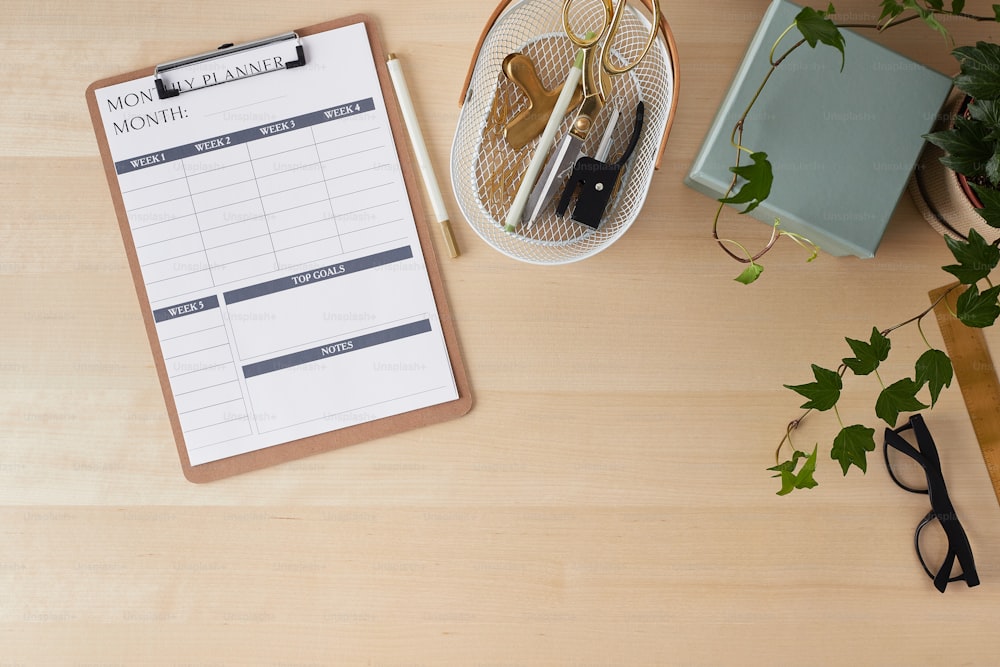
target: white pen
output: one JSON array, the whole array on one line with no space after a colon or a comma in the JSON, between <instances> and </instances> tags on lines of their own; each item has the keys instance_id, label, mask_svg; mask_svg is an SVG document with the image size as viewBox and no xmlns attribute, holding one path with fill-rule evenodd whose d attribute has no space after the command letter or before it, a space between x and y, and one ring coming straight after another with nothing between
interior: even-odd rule
<instances>
[{"instance_id":1,"label":"white pen","mask_svg":"<svg viewBox=\"0 0 1000 667\"><path fill-rule=\"evenodd\" d=\"M451 258L459 257L459 253L442 196L426 147L400 63L395 54L390 52L387 61L387 65L423 180L426 192L430 198L437 221L440 225Z\"/></svg>"},{"instance_id":2,"label":"white pen","mask_svg":"<svg viewBox=\"0 0 1000 667\"><path fill-rule=\"evenodd\" d=\"M579 50L576 55L572 66L536 148L535 152L522 180L506 219L505 230L513 233L520 220L531 191L545 161L546 156L554 142L555 136L569 107L572 96L582 76L584 50Z\"/></svg>"}]
</instances>

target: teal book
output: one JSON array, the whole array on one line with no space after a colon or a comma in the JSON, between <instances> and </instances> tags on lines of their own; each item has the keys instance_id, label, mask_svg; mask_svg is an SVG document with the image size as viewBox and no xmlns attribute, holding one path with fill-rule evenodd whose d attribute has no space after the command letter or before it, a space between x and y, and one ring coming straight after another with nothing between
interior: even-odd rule
<instances>
[{"instance_id":1,"label":"teal book","mask_svg":"<svg viewBox=\"0 0 1000 667\"><path fill-rule=\"evenodd\" d=\"M746 121L742 144L751 150L766 152L775 172L771 196L749 215L770 224L779 218L783 230L802 234L829 254L873 257L923 146L922 135L930 130L951 87L951 79L851 31L844 29L846 59L842 70L840 51L823 44L801 47L776 69ZM730 185L737 152L730 140L733 128L768 72L770 47L793 22L801 8L785 0L775 0L768 8L685 180L687 185L715 199L722 197ZM778 55L795 43L801 34L795 29L781 42ZM928 29L926 39L941 39ZM751 162L744 153L740 164Z\"/></svg>"}]
</instances>

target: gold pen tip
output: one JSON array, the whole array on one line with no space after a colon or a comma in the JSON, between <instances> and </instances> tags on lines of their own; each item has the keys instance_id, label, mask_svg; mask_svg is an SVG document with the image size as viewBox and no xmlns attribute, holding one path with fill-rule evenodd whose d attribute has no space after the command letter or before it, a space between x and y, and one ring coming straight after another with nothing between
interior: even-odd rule
<instances>
[{"instance_id":1,"label":"gold pen tip","mask_svg":"<svg viewBox=\"0 0 1000 667\"><path fill-rule=\"evenodd\" d=\"M440 222L440 224L447 247L451 258L455 258L460 255L454 235L450 224L450 220L446 218Z\"/></svg>"},{"instance_id":2,"label":"gold pen tip","mask_svg":"<svg viewBox=\"0 0 1000 667\"><path fill-rule=\"evenodd\" d=\"M397 58L396 54L392 52L390 52L387 57L387 61L396 60Z\"/></svg>"}]
</instances>

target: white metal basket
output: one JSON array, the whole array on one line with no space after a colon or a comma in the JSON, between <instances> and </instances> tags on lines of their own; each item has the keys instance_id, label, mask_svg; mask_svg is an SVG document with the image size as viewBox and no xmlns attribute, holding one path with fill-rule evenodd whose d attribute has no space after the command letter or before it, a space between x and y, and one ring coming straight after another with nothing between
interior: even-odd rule
<instances>
[{"instance_id":1,"label":"white metal basket","mask_svg":"<svg viewBox=\"0 0 1000 667\"><path fill-rule=\"evenodd\" d=\"M562 30L562 0L522 0L508 8L509 0L504 0L493 14L482 37L463 92L463 104L452 147L451 177L456 199L471 227L484 241L507 256L534 264L560 264L581 260L603 250L625 233L638 215L663 152L677 103L676 48L667 22L661 16L656 40L644 59L632 71L614 78L606 107L616 106L623 116L613 135L610 160L622 154L631 137L635 107L640 100L645 104L645 119L639 141L597 230L556 215L551 204L531 227L513 232L504 231L506 215L537 145L537 139L515 151L504 138L504 127L508 119L527 106L528 101L501 71L502 61L511 53L520 52L530 57L542 84L551 91L563 82L576 49ZM630 5L612 45L612 61L631 62L646 43L651 28L649 19ZM603 6L601 0L576 0L570 22L579 33L591 26L600 29ZM606 114L601 114L583 149L585 154L592 155L603 133ZM569 113L556 136L558 140L568 131L575 114Z\"/></svg>"}]
</instances>

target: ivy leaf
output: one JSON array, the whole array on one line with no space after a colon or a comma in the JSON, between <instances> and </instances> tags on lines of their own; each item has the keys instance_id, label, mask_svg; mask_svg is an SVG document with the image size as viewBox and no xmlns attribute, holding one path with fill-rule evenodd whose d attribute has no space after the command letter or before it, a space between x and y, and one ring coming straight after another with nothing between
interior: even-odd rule
<instances>
[{"instance_id":1,"label":"ivy leaf","mask_svg":"<svg viewBox=\"0 0 1000 667\"><path fill-rule=\"evenodd\" d=\"M1000 248L989 243L974 229L970 229L967 242L946 235L945 240L948 247L959 264L944 266L944 270L954 275L963 284L972 285L987 277L1000 261Z\"/></svg>"},{"instance_id":2,"label":"ivy leaf","mask_svg":"<svg viewBox=\"0 0 1000 667\"><path fill-rule=\"evenodd\" d=\"M966 107L970 115L974 120L987 123L988 127L995 128L1000 126L1000 104L995 100L986 100L976 99Z\"/></svg>"},{"instance_id":3,"label":"ivy leaf","mask_svg":"<svg viewBox=\"0 0 1000 667\"><path fill-rule=\"evenodd\" d=\"M941 162L951 169L967 176L985 175L984 165L991 159L994 153L992 142L988 140L989 129L982 123L971 121L963 117L957 117L951 129L924 135L924 138L945 151L947 155L941 158Z\"/></svg>"},{"instance_id":4,"label":"ivy leaf","mask_svg":"<svg viewBox=\"0 0 1000 667\"><path fill-rule=\"evenodd\" d=\"M992 227L1000 228L1000 191L990 188L982 187L975 184L970 184L984 207L977 210L978 214Z\"/></svg>"},{"instance_id":5,"label":"ivy leaf","mask_svg":"<svg viewBox=\"0 0 1000 667\"><path fill-rule=\"evenodd\" d=\"M845 63L845 44L843 35L835 24L826 16L835 13L832 3L826 12L818 11L810 7L803 8L795 19L796 25L811 48L821 42L835 48L841 52L842 57L841 72Z\"/></svg>"},{"instance_id":6,"label":"ivy leaf","mask_svg":"<svg viewBox=\"0 0 1000 667\"><path fill-rule=\"evenodd\" d=\"M769 471L777 471L778 473L785 472L793 472L797 464L798 460L802 457L808 457L808 453L794 449L793 454L791 459L775 466L768 468ZM774 475L771 477L777 477L780 475Z\"/></svg>"},{"instance_id":7,"label":"ivy leaf","mask_svg":"<svg viewBox=\"0 0 1000 667\"><path fill-rule=\"evenodd\" d=\"M955 85L970 96L979 99L995 99L1000 98L1000 45L980 41L974 46L965 46L954 49L952 53L957 60L961 71L954 79Z\"/></svg>"},{"instance_id":8,"label":"ivy leaf","mask_svg":"<svg viewBox=\"0 0 1000 667\"><path fill-rule=\"evenodd\" d=\"M997 301L1000 296L1000 286L992 287L981 293L976 285L972 285L957 298L957 317L967 326L981 328L992 326L1000 315L1000 305Z\"/></svg>"},{"instance_id":9,"label":"ivy leaf","mask_svg":"<svg viewBox=\"0 0 1000 667\"><path fill-rule=\"evenodd\" d=\"M874 439L875 429L867 428L862 425L852 425L842 429L835 439L831 453L831 458L840 462L845 477L851 465L858 467L862 472L866 472L867 463L866 452L874 451L876 447Z\"/></svg>"},{"instance_id":10,"label":"ivy leaf","mask_svg":"<svg viewBox=\"0 0 1000 667\"><path fill-rule=\"evenodd\" d=\"M783 385L808 399L800 408L806 409L815 409L819 411L825 411L831 409L839 399L841 390L843 386L842 379L838 373L813 364L812 369L816 382L795 386Z\"/></svg>"},{"instance_id":11,"label":"ivy leaf","mask_svg":"<svg viewBox=\"0 0 1000 667\"><path fill-rule=\"evenodd\" d=\"M922 385L909 378L904 378L883 389L876 402L876 415L891 427L895 427L898 416L901 412L913 412L929 407L915 398Z\"/></svg>"},{"instance_id":12,"label":"ivy leaf","mask_svg":"<svg viewBox=\"0 0 1000 667\"><path fill-rule=\"evenodd\" d=\"M1000 4L993 4L992 7L994 12L995 18L996 21L1000 22Z\"/></svg>"},{"instance_id":13,"label":"ivy leaf","mask_svg":"<svg viewBox=\"0 0 1000 667\"><path fill-rule=\"evenodd\" d=\"M1000 145L993 143L993 154L990 158L985 166L985 173L991 184L996 184L1000 183Z\"/></svg>"},{"instance_id":14,"label":"ivy leaf","mask_svg":"<svg viewBox=\"0 0 1000 667\"><path fill-rule=\"evenodd\" d=\"M763 271L763 267L755 262L751 261L747 268L735 279L736 281L746 285L750 284L757 280Z\"/></svg>"},{"instance_id":15,"label":"ivy leaf","mask_svg":"<svg viewBox=\"0 0 1000 667\"><path fill-rule=\"evenodd\" d=\"M767 469L780 473L772 477L781 477L782 487L776 495L786 495L795 489L813 488L819 484L812 478L815 471L818 448L818 444L810 454L796 450L792 459L781 464ZM793 471L800 458L806 458L802 468L797 474Z\"/></svg>"},{"instance_id":16,"label":"ivy leaf","mask_svg":"<svg viewBox=\"0 0 1000 667\"><path fill-rule=\"evenodd\" d=\"M874 327L868 344L863 341L845 338L855 355L855 358L843 358L843 363L850 368L855 375L867 375L876 370L881 362L886 360L892 343Z\"/></svg>"},{"instance_id":17,"label":"ivy leaf","mask_svg":"<svg viewBox=\"0 0 1000 667\"><path fill-rule=\"evenodd\" d=\"M926 10L922 10L918 12L920 15L922 20L931 28L942 35L946 39L950 38L947 28L937 19L934 13Z\"/></svg>"},{"instance_id":18,"label":"ivy leaf","mask_svg":"<svg viewBox=\"0 0 1000 667\"><path fill-rule=\"evenodd\" d=\"M940 350L929 349L920 356L915 365L915 381L921 387L925 384L929 384L929 389L932 401L932 407L936 402L942 389L950 386L953 376L953 367L950 359L946 353Z\"/></svg>"},{"instance_id":19,"label":"ivy leaf","mask_svg":"<svg viewBox=\"0 0 1000 667\"><path fill-rule=\"evenodd\" d=\"M782 487L777 493L777 495L786 495L796 488L797 476L793 472L787 471L782 471L779 475L775 475L781 477Z\"/></svg>"},{"instance_id":20,"label":"ivy leaf","mask_svg":"<svg viewBox=\"0 0 1000 667\"><path fill-rule=\"evenodd\" d=\"M956 15L961 13L965 6L965 0L953 0L951 13Z\"/></svg>"},{"instance_id":21,"label":"ivy leaf","mask_svg":"<svg viewBox=\"0 0 1000 667\"><path fill-rule=\"evenodd\" d=\"M882 12L879 18L879 24L885 19L892 20L904 12L904 8L900 3L895 0L882 0L881 4Z\"/></svg>"},{"instance_id":22,"label":"ivy leaf","mask_svg":"<svg viewBox=\"0 0 1000 667\"><path fill-rule=\"evenodd\" d=\"M771 163L767 160L767 154L763 152L756 152L749 155L754 164L728 168L735 174L746 181L735 195L718 200L722 203L729 204L749 204L741 213L748 213L754 209L769 196L773 181L773 172Z\"/></svg>"}]
</instances>

